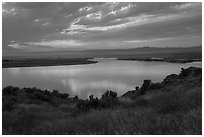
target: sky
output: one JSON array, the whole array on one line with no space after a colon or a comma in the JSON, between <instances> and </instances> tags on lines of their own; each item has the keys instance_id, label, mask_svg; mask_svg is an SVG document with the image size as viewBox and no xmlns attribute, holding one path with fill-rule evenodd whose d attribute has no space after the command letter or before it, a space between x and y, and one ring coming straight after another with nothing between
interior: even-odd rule
<instances>
[{"instance_id":1,"label":"sky","mask_svg":"<svg viewBox=\"0 0 204 137\"><path fill-rule=\"evenodd\" d=\"M202 2L190 3L163 3L155 2L137 3L123 2L119 3L115 2L101 3L76 2L78 3L68 2L64 3L60 2L51 3L45 2L37 2L39 3L29 2L26 3L22 2L13 3L15 2L2 2L2 49L3 53L28 52L34 52L43 51L47 52L54 51L90 50L95 49L118 49L144 47L181 47L198 46L202 44Z\"/></svg>"}]
</instances>

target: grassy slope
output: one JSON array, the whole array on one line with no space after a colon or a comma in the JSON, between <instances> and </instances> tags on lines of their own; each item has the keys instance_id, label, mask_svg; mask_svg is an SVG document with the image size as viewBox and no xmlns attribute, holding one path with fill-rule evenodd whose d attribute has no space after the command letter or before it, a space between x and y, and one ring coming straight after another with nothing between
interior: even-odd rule
<instances>
[{"instance_id":1,"label":"grassy slope","mask_svg":"<svg viewBox=\"0 0 204 137\"><path fill-rule=\"evenodd\" d=\"M3 134L202 134L202 77L201 72L199 74L186 77L173 82L160 89L154 90L148 90L146 94L135 98L123 97L119 98L119 102L117 107L106 109L93 109L87 112L79 113L74 105L77 103L62 103L55 107L46 102L25 104L25 99L23 102L16 104L15 108L12 112L7 111L3 111Z\"/></svg>"}]
</instances>

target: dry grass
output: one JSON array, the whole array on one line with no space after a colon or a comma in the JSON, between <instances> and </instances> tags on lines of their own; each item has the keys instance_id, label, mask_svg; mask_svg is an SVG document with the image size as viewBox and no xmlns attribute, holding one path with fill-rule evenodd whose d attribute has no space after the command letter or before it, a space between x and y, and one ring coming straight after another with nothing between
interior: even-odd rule
<instances>
[{"instance_id":1,"label":"dry grass","mask_svg":"<svg viewBox=\"0 0 204 137\"><path fill-rule=\"evenodd\" d=\"M93 134L147 134L145 135L162 134L172 135L177 134L202 134L202 115L201 90L198 88L189 91L181 95L176 92L170 94L164 93L157 94L157 96L146 99L147 104L143 105L139 105L137 104L130 107L124 107L124 105L113 109L91 110L90 112L82 114L75 116L70 115L71 110L67 109L69 107L62 106L56 109L46 106L38 106L34 105L28 106L20 105L18 109L12 113L8 112L3 112L3 125L5 134L62 134L83 134L81 135Z\"/></svg>"}]
</instances>

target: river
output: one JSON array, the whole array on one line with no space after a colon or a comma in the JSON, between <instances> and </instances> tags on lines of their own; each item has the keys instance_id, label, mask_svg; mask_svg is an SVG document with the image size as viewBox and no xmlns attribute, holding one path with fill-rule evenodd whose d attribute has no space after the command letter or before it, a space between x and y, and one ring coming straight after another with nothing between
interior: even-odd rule
<instances>
[{"instance_id":1,"label":"river","mask_svg":"<svg viewBox=\"0 0 204 137\"><path fill-rule=\"evenodd\" d=\"M72 96L77 95L81 98L87 98L89 94L99 97L107 90L111 90L117 92L119 96L125 93L126 91L134 89L135 86L141 86L141 85L145 79L149 79L155 82L161 82L167 75L172 74L178 74L183 66L184 69L192 66L202 67L202 62L186 63L179 63L161 62L149 61L151 62L141 61L128 61L112 59L97 59L98 63L94 64L77 65L57 66L35 67L4 68L2 70L3 87L10 85L14 86L23 87L34 87L42 89L46 89L51 90L56 89L62 92L66 92Z\"/></svg>"}]
</instances>

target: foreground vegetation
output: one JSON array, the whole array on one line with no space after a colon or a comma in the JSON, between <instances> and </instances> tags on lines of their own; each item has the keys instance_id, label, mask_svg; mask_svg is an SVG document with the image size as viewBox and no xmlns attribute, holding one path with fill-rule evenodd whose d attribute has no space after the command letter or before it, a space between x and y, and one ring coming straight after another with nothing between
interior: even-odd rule
<instances>
[{"instance_id":1,"label":"foreground vegetation","mask_svg":"<svg viewBox=\"0 0 204 137\"><path fill-rule=\"evenodd\" d=\"M152 83L151 80L144 80L142 87L136 87L135 90L126 92L123 96L117 97L117 92L109 91L105 92L100 98L95 98L91 94L87 100L80 99L76 96L71 98L68 94L58 92L57 89L51 92L47 90L42 90L34 88L21 88L9 86L3 89L2 108L3 108L2 117L2 127L3 134L147 134L202 134L202 69L200 68L191 67L187 69L182 69L180 75L173 74L168 76L160 83Z\"/></svg>"}]
</instances>

